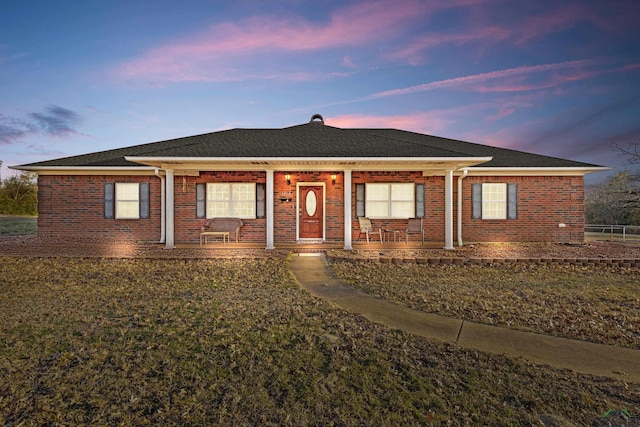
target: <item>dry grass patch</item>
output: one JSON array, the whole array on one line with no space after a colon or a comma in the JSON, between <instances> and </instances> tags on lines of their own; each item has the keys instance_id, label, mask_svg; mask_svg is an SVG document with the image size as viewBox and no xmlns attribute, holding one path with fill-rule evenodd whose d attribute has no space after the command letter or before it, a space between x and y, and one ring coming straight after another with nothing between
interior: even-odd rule
<instances>
[{"instance_id":1,"label":"dry grass patch","mask_svg":"<svg viewBox=\"0 0 640 427\"><path fill-rule=\"evenodd\" d=\"M400 264L369 264L333 263L332 268L338 276L366 292L415 309L486 324L631 348L640 348L640 272L631 270L525 264L496 265L492 267L469 265L465 266Z\"/></svg>"},{"instance_id":2,"label":"dry grass patch","mask_svg":"<svg viewBox=\"0 0 640 427\"><path fill-rule=\"evenodd\" d=\"M538 425L541 419L556 421L557 425L586 424L609 409L623 408L636 413L640 404L640 390L623 382L539 366L518 360L466 350L387 329L333 307L301 290L292 279L285 259L245 260L157 260L0 257L0 409L0 424L5 425L342 425Z\"/></svg>"}]
</instances>

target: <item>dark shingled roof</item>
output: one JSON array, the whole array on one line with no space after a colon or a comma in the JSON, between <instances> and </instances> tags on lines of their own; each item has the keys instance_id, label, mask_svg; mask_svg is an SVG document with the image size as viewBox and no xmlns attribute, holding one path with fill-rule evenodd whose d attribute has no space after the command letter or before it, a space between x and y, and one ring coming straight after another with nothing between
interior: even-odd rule
<instances>
[{"instance_id":1,"label":"dark shingled roof","mask_svg":"<svg viewBox=\"0 0 640 427\"><path fill-rule=\"evenodd\" d=\"M309 123L280 129L235 129L204 134L70 157L22 165L23 168L36 167L136 167L137 163L126 161L123 157L186 158L275 158L279 157L294 158L356 158L360 157L377 158L401 158L494 157L491 161L477 166L486 167L539 167L580 168L601 167L596 165L473 143L394 129L341 129L313 121Z\"/></svg>"}]
</instances>

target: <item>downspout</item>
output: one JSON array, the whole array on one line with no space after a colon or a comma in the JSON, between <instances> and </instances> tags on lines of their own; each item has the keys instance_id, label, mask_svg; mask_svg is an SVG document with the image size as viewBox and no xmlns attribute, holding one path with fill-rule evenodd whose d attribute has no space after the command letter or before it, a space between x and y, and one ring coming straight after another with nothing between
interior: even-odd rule
<instances>
[{"instance_id":1,"label":"downspout","mask_svg":"<svg viewBox=\"0 0 640 427\"><path fill-rule=\"evenodd\" d=\"M462 182L464 178L468 175L468 169L464 169L462 175L458 177L458 190L457 194L458 204L457 227L458 245L463 247L462 232L462 213L463 207L462 186Z\"/></svg>"},{"instance_id":2,"label":"downspout","mask_svg":"<svg viewBox=\"0 0 640 427\"><path fill-rule=\"evenodd\" d=\"M165 194L166 196L165 180L165 176L161 175L159 169L156 168L155 171L156 176L160 179L161 183L161 231L159 243L165 243L166 233L166 218L165 220L166 205Z\"/></svg>"}]
</instances>

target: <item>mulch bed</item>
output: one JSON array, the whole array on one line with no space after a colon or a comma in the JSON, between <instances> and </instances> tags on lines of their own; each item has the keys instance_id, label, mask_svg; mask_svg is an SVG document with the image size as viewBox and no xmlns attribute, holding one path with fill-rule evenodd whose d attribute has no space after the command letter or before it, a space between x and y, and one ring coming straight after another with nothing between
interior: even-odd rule
<instances>
[{"instance_id":1,"label":"mulch bed","mask_svg":"<svg viewBox=\"0 0 640 427\"><path fill-rule=\"evenodd\" d=\"M511 262L515 260L525 260L544 263L564 263L583 262L595 265L601 264L633 267L633 263L640 263L640 245L611 242L591 242L583 244L534 243L484 243L464 246L454 250L434 249L403 249L329 250L329 258L350 260L391 262L444 263L471 263L475 264ZM0 237L0 256L75 257L142 258L247 258L286 257L291 251L287 249L268 250L257 248L177 248L168 251L162 244L124 241L106 241L102 239L44 237L39 236Z\"/></svg>"}]
</instances>

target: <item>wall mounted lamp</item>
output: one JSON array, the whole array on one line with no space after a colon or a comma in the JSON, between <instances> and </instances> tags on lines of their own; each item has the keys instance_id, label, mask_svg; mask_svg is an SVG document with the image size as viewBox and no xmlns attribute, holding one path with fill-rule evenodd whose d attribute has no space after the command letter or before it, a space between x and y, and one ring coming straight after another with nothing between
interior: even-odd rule
<instances>
[{"instance_id":1,"label":"wall mounted lamp","mask_svg":"<svg viewBox=\"0 0 640 427\"><path fill-rule=\"evenodd\" d=\"M336 174L331 174L331 177L332 185L335 185L336 181L336 176L337 178Z\"/></svg>"},{"instance_id":2,"label":"wall mounted lamp","mask_svg":"<svg viewBox=\"0 0 640 427\"><path fill-rule=\"evenodd\" d=\"M284 177L288 185L292 184L291 183L291 175L286 173Z\"/></svg>"}]
</instances>

